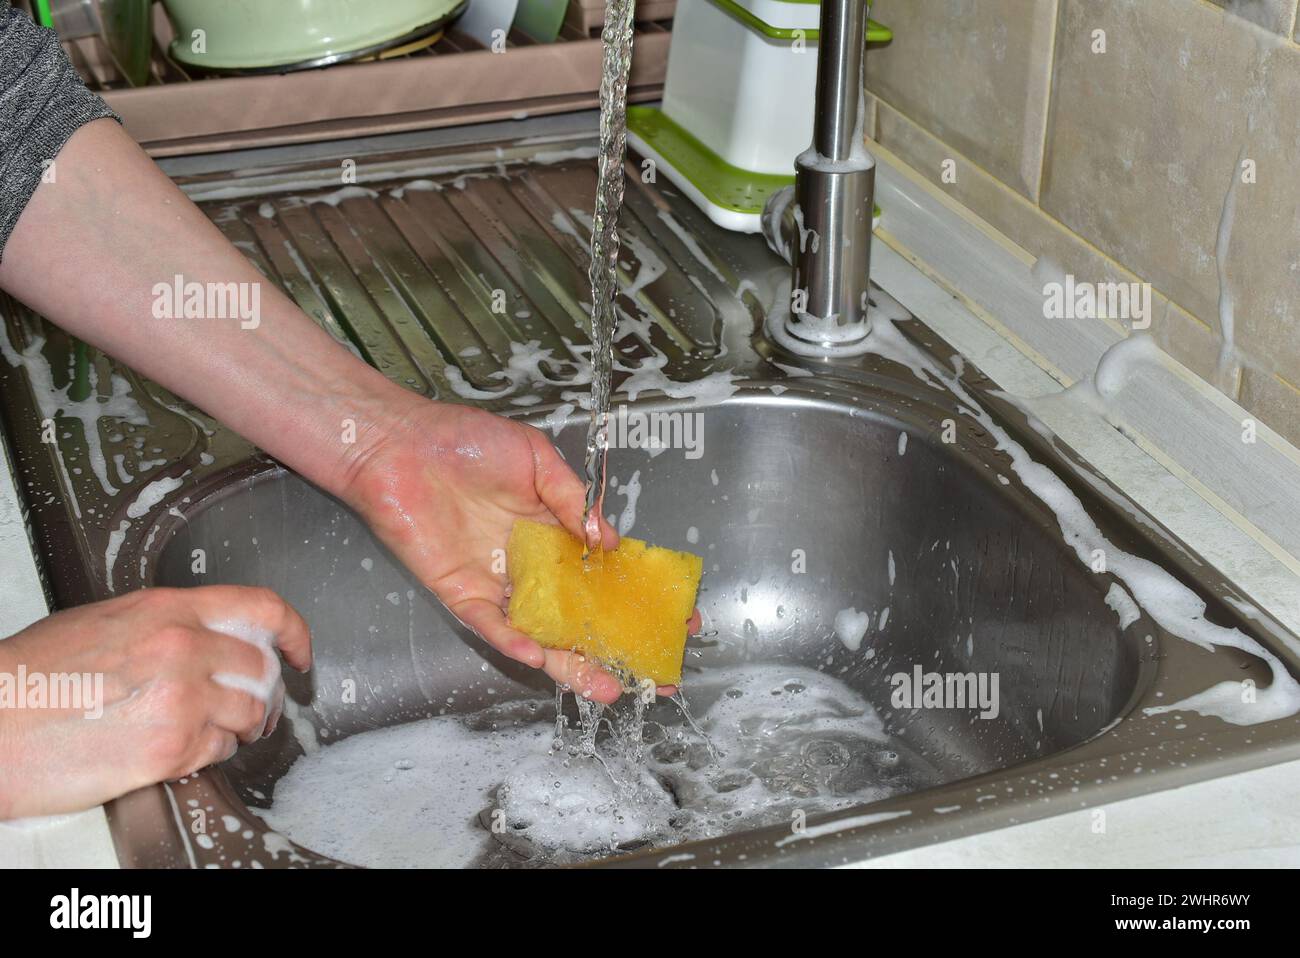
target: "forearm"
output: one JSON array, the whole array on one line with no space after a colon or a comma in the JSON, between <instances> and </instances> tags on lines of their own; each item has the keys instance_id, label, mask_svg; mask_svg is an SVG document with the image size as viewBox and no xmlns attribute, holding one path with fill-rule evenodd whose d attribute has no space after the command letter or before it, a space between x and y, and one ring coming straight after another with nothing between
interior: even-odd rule
<instances>
[{"instance_id":1,"label":"forearm","mask_svg":"<svg viewBox=\"0 0 1300 958\"><path fill-rule=\"evenodd\" d=\"M14 708L0 707L0 823L14 817L14 810L18 803L17 789L25 763L21 750L22 738L15 728L19 712ZM16 641L22 632L8 638L0 638L0 676L6 676L10 682L15 682L17 677Z\"/></svg>"},{"instance_id":2,"label":"forearm","mask_svg":"<svg viewBox=\"0 0 1300 958\"><path fill-rule=\"evenodd\" d=\"M414 398L340 346L249 263L113 121L93 121L76 133L57 157L55 180L41 184L19 219L0 262L0 285L55 323L186 398L314 482L337 494L365 441ZM257 316L183 318L182 303L159 304L158 284L173 287L178 276L186 284L244 284L245 304L257 297Z\"/></svg>"}]
</instances>

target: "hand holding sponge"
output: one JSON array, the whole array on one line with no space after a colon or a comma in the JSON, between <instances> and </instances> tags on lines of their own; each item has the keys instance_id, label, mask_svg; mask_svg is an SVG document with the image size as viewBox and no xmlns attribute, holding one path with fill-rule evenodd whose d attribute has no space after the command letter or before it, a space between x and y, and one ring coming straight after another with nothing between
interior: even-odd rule
<instances>
[{"instance_id":1,"label":"hand holding sponge","mask_svg":"<svg viewBox=\"0 0 1300 958\"><path fill-rule=\"evenodd\" d=\"M507 549L508 570L512 584L508 615L513 625L546 648L576 650L612 668L661 686L680 684L687 623L693 611L702 571L701 557L654 546L637 539L623 537L617 550L591 553L584 562L584 544L559 526L520 520L513 527Z\"/></svg>"}]
</instances>

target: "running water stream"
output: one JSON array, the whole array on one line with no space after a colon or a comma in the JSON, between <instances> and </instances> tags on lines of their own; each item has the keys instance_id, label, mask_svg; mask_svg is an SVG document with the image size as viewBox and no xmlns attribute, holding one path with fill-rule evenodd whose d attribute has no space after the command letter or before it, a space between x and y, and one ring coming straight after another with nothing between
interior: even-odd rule
<instances>
[{"instance_id":1,"label":"running water stream","mask_svg":"<svg viewBox=\"0 0 1300 958\"><path fill-rule=\"evenodd\" d=\"M598 183L592 227L589 275L592 293L591 334L591 413L585 459L587 487L583 521L589 544L600 540L591 523L602 514L605 491L608 444L608 425L613 367L613 342L617 319L614 301L617 293L619 244L618 221L624 195L627 89L632 54L635 0L608 0L602 35L604 47L600 99Z\"/></svg>"},{"instance_id":2,"label":"running water stream","mask_svg":"<svg viewBox=\"0 0 1300 958\"><path fill-rule=\"evenodd\" d=\"M618 291L619 217L624 197L627 124L627 92L633 45L635 0L608 0L602 35L603 47L597 189L592 223L589 274L592 296L591 331L591 412L585 453L586 495L583 519L588 545L600 543L597 519L603 514L609 443L608 434L614 360L613 342L618 319L614 301ZM564 716L561 690L557 692L557 727L553 749L599 762L624 799L635 799L641 788L645 699L637 693L630 714L620 720L613 714L603 717L612 730L612 754L607 761L596 748L596 734L601 726L604 707L578 698L578 727L570 732ZM673 698L691 728L699 730L680 691Z\"/></svg>"}]
</instances>

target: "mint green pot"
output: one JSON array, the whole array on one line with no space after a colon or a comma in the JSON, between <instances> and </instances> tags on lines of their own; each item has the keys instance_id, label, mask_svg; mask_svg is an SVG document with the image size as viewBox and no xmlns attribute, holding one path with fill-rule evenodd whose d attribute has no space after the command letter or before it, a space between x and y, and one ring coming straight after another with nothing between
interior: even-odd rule
<instances>
[{"instance_id":1,"label":"mint green pot","mask_svg":"<svg viewBox=\"0 0 1300 958\"><path fill-rule=\"evenodd\" d=\"M177 32L170 51L173 58L183 64L214 70L254 70L290 65L323 65L383 45L446 18L462 4L463 0L256 0L162 0ZM204 49L201 53L194 40L196 30L201 30Z\"/></svg>"}]
</instances>

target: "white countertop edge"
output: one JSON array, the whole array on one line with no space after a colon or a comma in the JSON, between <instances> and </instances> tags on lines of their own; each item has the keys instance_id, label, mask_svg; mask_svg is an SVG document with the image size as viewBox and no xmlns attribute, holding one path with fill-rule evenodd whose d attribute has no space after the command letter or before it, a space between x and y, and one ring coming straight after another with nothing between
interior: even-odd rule
<instances>
[{"instance_id":1,"label":"white countertop edge","mask_svg":"<svg viewBox=\"0 0 1300 958\"><path fill-rule=\"evenodd\" d=\"M80 867L113 868L118 864L103 808L97 807L78 814L0 823L0 867ZM0 640L19 631L48 614L49 610L18 496L6 444L0 435Z\"/></svg>"},{"instance_id":2,"label":"white countertop edge","mask_svg":"<svg viewBox=\"0 0 1300 958\"><path fill-rule=\"evenodd\" d=\"M1134 798L884 856L843 867L850 868L1295 868L1300 862L1295 796L1300 785L1300 762L1291 762Z\"/></svg>"},{"instance_id":3,"label":"white countertop edge","mask_svg":"<svg viewBox=\"0 0 1300 958\"><path fill-rule=\"evenodd\" d=\"M98 806L80 813L6 822L0 822L0 868L84 868L111 869L119 867L103 807Z\"/></svg>"},{"instance_id":4,"label":"white countertop edge","mask_svg":"<svg viewBox=\"0 0 1300 958\"><path fill-rule=\"evenodd\" d=\"M48 614L49 609L41 582L21 504L14 483L14 474L6 443L0 440L0 639L10 636Z\"/></svg>"}]
</instances>

